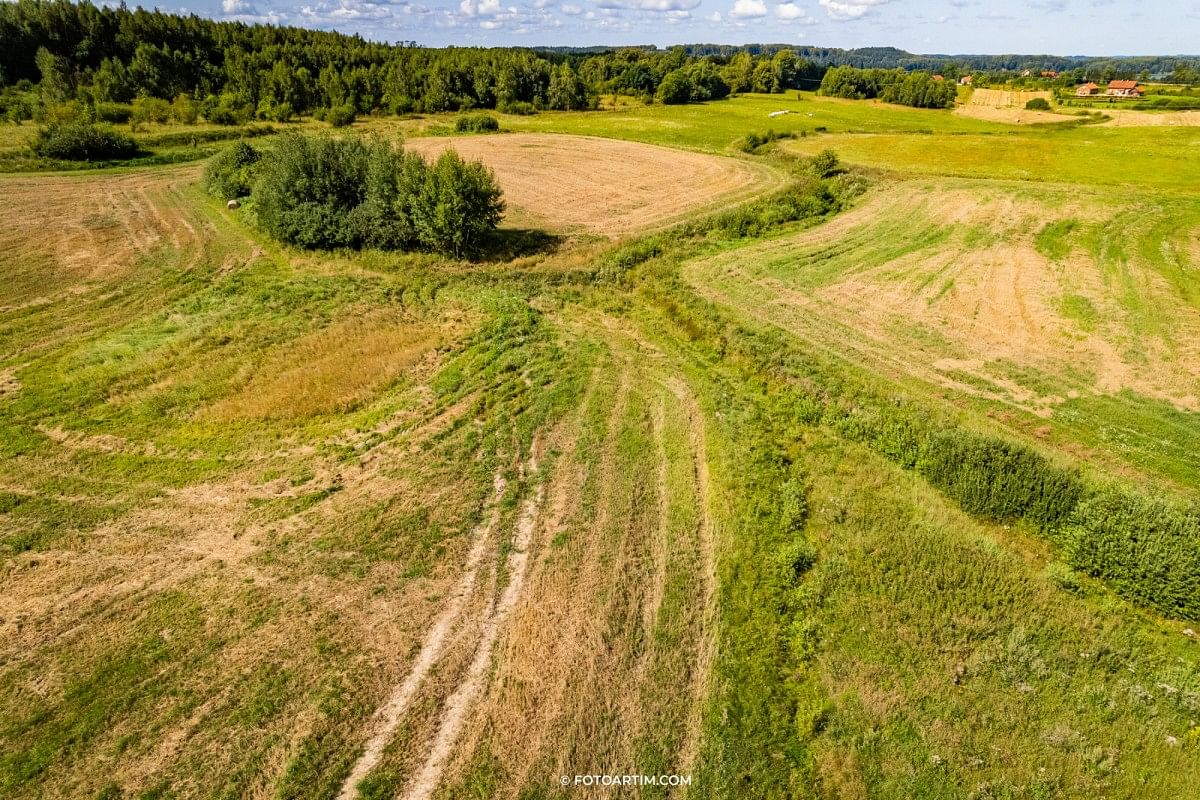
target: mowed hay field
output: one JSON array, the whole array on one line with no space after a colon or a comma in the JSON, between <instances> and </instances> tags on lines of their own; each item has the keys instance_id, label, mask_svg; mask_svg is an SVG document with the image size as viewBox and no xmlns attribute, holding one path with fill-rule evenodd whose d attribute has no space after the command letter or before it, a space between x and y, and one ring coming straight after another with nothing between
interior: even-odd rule
<instances>
[{"instance_id":1,"label":"mowed hay field","mask_svg":"<svg viewBox=\"0 0 1200 800\"><path fill-rule=\"evenodd\" d=\"M1087 476L1188 498L1196 493L1199 210L1181 175L1120 172L1112 147L1152 164L1171 155L1180 135L1055 129L1008 138L997 124L875 104L757 96L693 107L540 115L510 124L615 137L514 134L407 140L422 153L451 145L494 166L515 213L506 225L563 234L554 248L471 263L420 253L294 251L265 239L252 225L253 201L232 212L200 191L196 166L1 178L0 366L0 793L15 798L776 798L1000 798L1187 797L1200 778L1200 646L1186 620L1161 616L1066 562L1060 547L1027 521L979 516L859 435L876 396L894 413L1020 442ZM989 174L984 150L964 177L939 173L921 147L957 139L1079 149L1095 180L1021 180ZM810 136L755 157L719 158L785 101L806 109L779 119ZM690 787L564 788L562 775L690 775ZM770 193L785 185L804 199L845 191L847 207L788 223ZM792 153L835 146L851 174L818 181ZM587 170L587 154L601 154L637 199L622 207L619 182ZM891 159L851 144L888 137L911 143Z\"/></svg>"},{"instance_id":2,"label":"mowed hay field","mask_svg":"<svg viewBox=\"0 0 1200 800\"><path fill-rule=\"evenodd\" d=\"M1040 98L1048 101L1052 100L1050 91L1014 91L980 88L971 90L969 100L954 109L956 115L1002 123L1020 124L1061 122L1070 118L1044 111L1032 111L1025 108L1025 104L1032 99Z\"/></svg>"},{"instance_id":3,"label":"mowed hay field","mask_svg":"<svg viewBox=\"0 0 1200 800\"><path fill-rule=\"evenodd\" d=\"M822 349L868 367L872 372L909 377L1027 414L1027 426L1050 438L1060 422L1070 432L1063 441L1075 442L1080 409L1112 403L1109 413L1127 402L1137 413L1089 420L1103 436L1121 431L1119 439L1099 445L1113 457L1160 468L1195 490L1200 469L1194 449L1200 431L1185 422L1200 408L1200 291L1193 276L1200 222L1200 206L1190 199L1168 203L1155 196L1129 197L1117 204L1104 192L956 179L921 179L887 187L826 226L685 265L684 273L715 303L734 303L746 315L781 326ZM1164 427L1146 425L1145 412L1155 407Z\"/></svg>"},{"instance_id":4,"label":"mowed hay field","mask_svg":"<svg viewBox=\"0 0 1200 800\"><path fill-rule=\"evenodd\" d=\"M551 230L617 236L661 226L721 204L733 203L780 183L778 176L763 166L736 159L681 152L668 148L591 137L533 134L512 134L486 136L413 138L405 146L430 158L450 147L465 158L482 161L494 170L511 210L522 220Z\"/></svg>"}]
</instances>

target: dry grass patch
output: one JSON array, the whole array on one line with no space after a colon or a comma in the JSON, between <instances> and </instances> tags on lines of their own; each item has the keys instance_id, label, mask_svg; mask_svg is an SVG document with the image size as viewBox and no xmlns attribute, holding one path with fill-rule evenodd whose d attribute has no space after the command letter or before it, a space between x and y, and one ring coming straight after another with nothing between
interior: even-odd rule
<instances>
[{"instance_id":1,"label":"dry grass patch","mask_svg":"<svg viewBox=\"0 0 1200 800\"><path fill-rule=\"evenodd\" d=\"M370 398L446 344L454 336L455 326L413 322L393 314L380 313L342 320L305 336L278 351L264 362L237 393L214 404L205 414L216 420L299 418L351 410Z\"/></svg>"},{"instance_id":2,"label":"dry grass patch","mask_svg":"<svg viewBox=\"0 0 1200 800\"><path fill-rule=\"evenodd\" d=\"M45 301L59 292L85 291L90 284L113 282L127 275L139 258L166 244L176 249L194 248L198 258L201 252L197 218L181 209L181 191L196 180L196 167L103 175L75 176L0 176L0 215L6 222L0 229L0 256L4 280L0 290L0 306L10 309Z\"/></svg>"},{"instance_id":3,"label":"dry grass patch","mask_svg":"<svg viewBox=\"0 0 1200 800\"><path fill-rule=\"evenodd\" d=\"M438 137L411 139L405 146L430 157L452 147L465 158L482 160L495 171L510 209L510 224L543 227L556 231L594 233L612 237L665 225L697 209L744 198L775 184L778 180L769 169L737 159L686 152L653 145L591 137L545 134L509 134L500 136Z\"/></svg>"},{"instance_id":4,"label":"dry grass patch","mask_svg":"<svg viewBox=\"0 0 1200 800\"><path fill-rule=\"evenodd\" d=\"M1012 402L1043 416L1072 392L1117 393L1125 388L1187 408L1196 408L1200 311L1179 295L1162 265L1141 257L1134 230L1125 228L1125 212L1100 196L1054 189L1032 191L996 182L947 180L915 182L906 190L879 191L858 208L816 229L725 254L685 269L712 299L734 302L749 312L889 373L914 375L963 392Z\"/></svg>"}]
</instances>

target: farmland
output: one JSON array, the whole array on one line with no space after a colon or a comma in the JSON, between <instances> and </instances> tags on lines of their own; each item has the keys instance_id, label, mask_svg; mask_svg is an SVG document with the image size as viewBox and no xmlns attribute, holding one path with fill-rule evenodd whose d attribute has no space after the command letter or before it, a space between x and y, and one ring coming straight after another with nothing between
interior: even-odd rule
<instances>
[{"instance_id":1,"label":"farmland","mask_svg":"<svg viewBox=\"0 0 1200 800\"><path fill-rule=\"evenodd\" d=\"M1012 124L936 111L791 93L684 106L632 105L611 111L500 115L501 134L451 136L453 115L359 120L348 130L397 139L427 155L451 147L493 166L510 208L499 234L517 243L469 261L423 252L301 250L274 242L253 224L253 201L238 211L203 193L198 163L1 175L0 286L0 793L6 797L590 797L560 775L687 773L690 797L1185 797L1200 780L1200 649L1192 617L1146 599L1145 578L1083 567L1060 529L1026 514L983 513L929 465L942 440L1004 442L1048 474L1187 504L1199 488L1200 208L1193 194L1195 129ZM743 155L739 141L769 127L798 136ZM842 166L814 176L810 157L832 148ZM644 786L636 796L683 796L685 792Z\"/></svg>"}]
</instances>

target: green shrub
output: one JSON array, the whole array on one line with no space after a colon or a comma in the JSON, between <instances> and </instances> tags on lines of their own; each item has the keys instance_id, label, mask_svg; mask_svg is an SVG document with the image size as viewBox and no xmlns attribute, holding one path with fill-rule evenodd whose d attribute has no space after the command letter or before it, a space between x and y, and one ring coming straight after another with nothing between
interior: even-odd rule
<instances>
[{"instance_id":1,"label":"green shrub","mask_svg":"<svg viewBox=\"0 0 1200 800\"><path fill-rule=\"evenodd\" d=\"M498 224L503 206L494 176L483 164L466 162L449 150L433 165L382 140L365 141L356 137L338 139L328 136L307 138L292 132L281 137L275 148L264 155L253 190L258 220L267 231L282 241L308 248L364 247L399 248L421 247L458 256L474 251Z\"/></svg>"},{"instance_id":2,"label":"green shrub","mask_svg":"<svg viewBox=\"0 0 1200 800\"><path fill-rule=\"evenodd\" d=\"M333 127L337 128L349 126L356 120L356 113L354 107L348 104L338 106L330 108L324 111L323 119Z\"/></svg>"},{"instance_id":3,"label":"green shrub","mask_svg":"<svg viewBox=\"0 0 1200 800\"><path fill-rule=\"evenodd\" d=\"M1038 97L1029 100L1025 105L1026 110L1045 111L1050 111L1051 107L1049 102L1044 98Z\"/></svg>"},{"instance_id":4,"label":"green shrub","mask_svg":"<svg viewBox=\"0 0 1200 800\"><path fill-rule=\"evenodd\" d=\"M918 469L924 477L959 503L969 513L996 521L1026 519L1044 528L1056 525L1066 520L1079 501L1082 485L1076 473L1056 467L1039 454L1027 447L963 431L947 430L931 434L917 464Z\"/></svg>"},{"instance_id":5,"label":"green shrub","mask_svg":"<svg viewBox=\"0 0 1200 800\"><path fill-rule=\"evenodd\" d=\"M243 197L250 194L256 166L260 162L261 155L255 148L242 140L223 150L206 164L203 181L206 189L210 194L220 199L227 200Z\"/></svg>"},{"instance_id":6,"label":"green shrub","mask_svg":"<svg viewBox=\"0 0 1200 800\"><path fill-rule=\"evenodd\" d=\"M537 110L531 103L522 101L505 101L498 104L496 110L501 113L522 116L527 116L536 114Z\"/></svg>"},{"instance_id":7,"label":"green shrub","mask_svg":"<svg viewBox=\"0 0 1200 800\"><path fill-rule=\"evenodd\" d=\"M694 88L692 80L688 72L683 69L677 69L665 75L658 87L656 98L664 104L685 104L691 101Z\"/></svg>"},{"instance_id":8,"label":"green shrub","mask_svg":"<svg viewBox=\"0 0 1200 800\"><path fill-rule=\"evenodd\" d=\"M472 132L477 133L498 131L500 127L498 120L492 115L482 113L461 116L456 119L455 124L455 131L460 133L467 132Z\"/></svg>"},{"instance_id":9,"label":"green shrub","mask_svg":"<svg viewBox=\"0 0 1200 800\"><path fill-rule=\"evenodd\" d=\"M132 105L132 114L129 122L135 129L141 125L150 123L163 124L167 123L171 115L171 106L167 101L153 97L142 96L135 99Z\"/></svg>"},{"instance_id":10,"label":"green shrub","mask_svg":"<svg viewBox=\"0 0 1200 800\"><path fill-rule=\"evenodd\" d=\"M765 145L779 140L796 138L796 134L792 132L776 132L771 128L765 134L751 133L744 138L741 148L743 152L750 153L754 153L761 147Z\"/></svg>"},{"instance_id":11,"label":"green shrub","mask_svg":"<svg viewBox=\"0 0 1200 800\"><path fill-rule=\"evenodd\" d=\"M197 121L200 109L198 104L192 99L191 95L185 93L181 93L176 96L171 105L171 116L178 122L182 124L189 125L193 124Z\"/></svg>"},{"instance_id":12,"label":"green shrub","mask_svg":"<svg viewBox=\"0 0 1200 800\"><path fill-rule=\"evenodd\" d=\"M425 181L412 206L412 218L421 244L433 250L458 256L473 252L496 227L501 218L504 207L499 186L491 170L480 162L465 162L454 150L446 150L429 169Z\"/></svg>"},{"instance_id":13,"label":"green shrub","mask_svg":"<svg viewBox=\"0 0 1200 800\"><path fill-rule=\"evenodd\" d=\"M1060 561L1054 561L1046 566L1045 574L1048 580L1063 590L1073 593L1078 593L1083 588L1078 575L1070 566Z\"/></svg>"},{"instance_id":14,"label":"green shrub","mask_svg":"<svg viewBox=\"0 0 1200 800\"><path fill-rule=\"evenodd\" d=\"M229 93L224 93L218 97L210 94L200 105L200 113L208 122L218 125L243 125L253 117L254 108L250 103L239 96Z\"/></svg>"},{"instance_id":15,"label":"green shrub","mask_svg":"<svg viewBox=\"0 0 1200 800\"><path fill-rule=\"evenodd\" d=\"M98 161L130 158L137 154L138 148L133 139L107 125L82 122L51 124L41 129L31 147L34 154L41 157L77 161Z\"/></svg>"},{"instance_id":16,"label":"green shrub","mask_svg":"<svg viewBox=\"0 0 1200 800\"><path fill-rule=\"evenodd\" d=\"M1082 499L1058 535L1064 548L1066 561L1074 568L1104 580L1124 597L1151 607L1166 615L1188 619L1200 619L1200 512L1182 510L1160 499L1148 497L1127 489L1108 487Z\"/></svg>"},{"instance_id":17,"label":"green shrub","mask_svg":"<svg viewBox=\"0 0 1200 800\"><path fill-rule=\"evenodd\" d=\"M798 585L801 579L812 567L816 563L817 557L816 549L809 542L802 538L797 538L782 547L775 555L775 571L781 586L790 588Z\"/></svg>"},{"instance_id":18,"label":"green shrub","mask_svg":"<svg viewBox=\"0 0 1200 800\"><path fill-rule=\"evenodd\" d=\"M97 102L94 106L94 114L97 121L108 123L120 124L129 122L133 114L133 106L129 104L116 103L110 102Z\"/></svg>"},{"instance_id":19,"label":"green shrub","mask_svg":"<svg viewBox=\"0 0 1200 800\"><path fill-rule=\"evenodd\" d=\"M824 178L829 177L837 173L840 169L840 162L836 153L830 149L825 149L812 158L811 167L813 173L819 177Z\"/></svg>"}]
</instances>

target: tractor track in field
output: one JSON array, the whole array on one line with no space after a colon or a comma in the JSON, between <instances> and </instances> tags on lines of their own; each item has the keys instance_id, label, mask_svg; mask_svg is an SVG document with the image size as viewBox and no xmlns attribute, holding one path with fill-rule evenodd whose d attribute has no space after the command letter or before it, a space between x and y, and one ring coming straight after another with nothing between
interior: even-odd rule
<instances>
[{"instance_id":1,"label":"tractor track in field","mask_svg":"<svg viewBox=\"0 0 1200 800\"><path fill-rule=\"evenodd\" d=\"M494 492L482 519L471 535L473 542L467 556L462 575L450 598L426 634L416 658L403 681L394 688L387 700L373 715L371 733L338 794L339 800L351 800L358 797L358 783L368 776L378 763L424 681L440 658L452 633L462 619L464 607L478 580L482 560L497 520L498 504L506 488L505 480L498 474L494 480Z\"/></svg>"}]
</instances>

